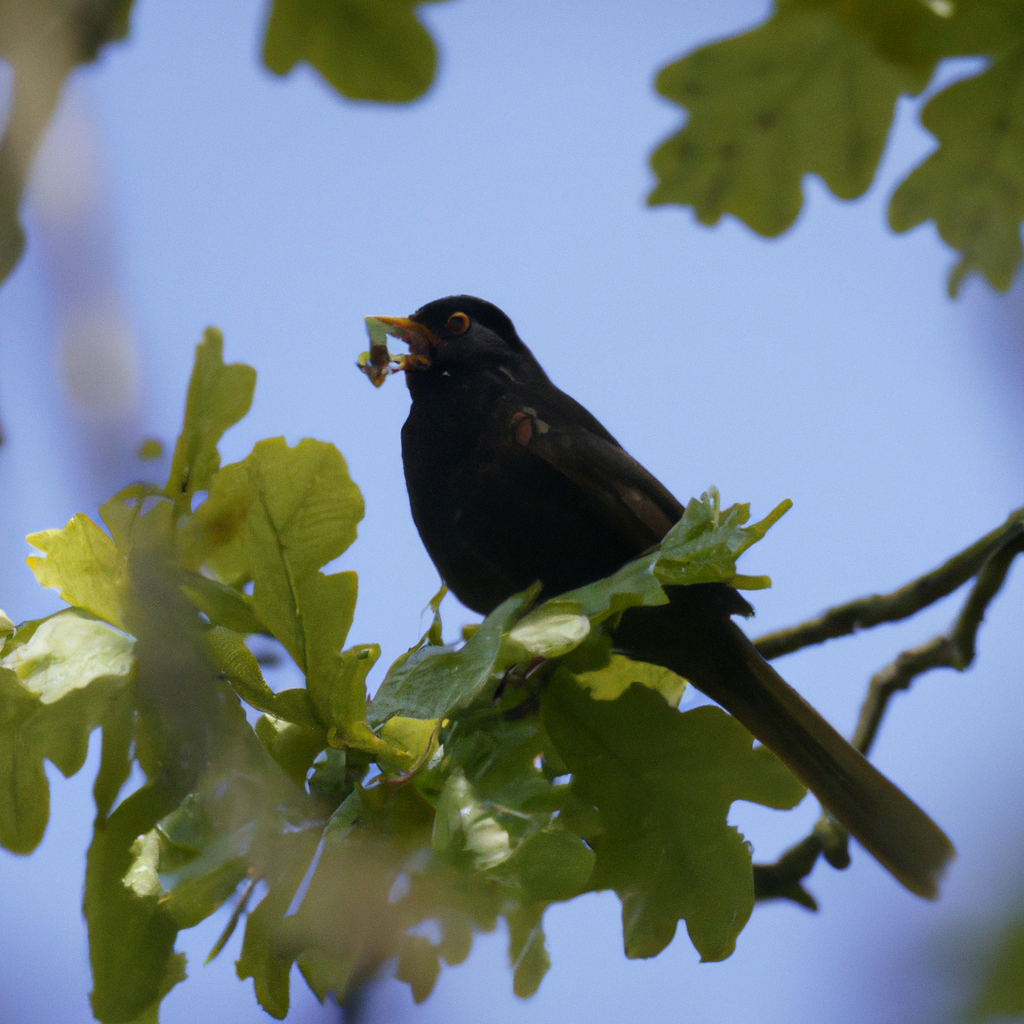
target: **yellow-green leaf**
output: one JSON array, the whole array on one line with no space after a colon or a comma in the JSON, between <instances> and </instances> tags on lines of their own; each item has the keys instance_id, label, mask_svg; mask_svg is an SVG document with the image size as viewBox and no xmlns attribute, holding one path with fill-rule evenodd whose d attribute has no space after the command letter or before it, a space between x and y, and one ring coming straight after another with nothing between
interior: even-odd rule
<instances>
[{"instance_id":1,"label":"yellow-green leaf","mask_svg":"<svg viewBox=\"0 0 1024 1024\"><path fill-rule=\"evenodd\" d=\"M46 557L30 556L27 561L41 587L58 588L61 598L69 604L87 611L121 629L125 629L123 599L127 576L126 564L111 538L84 514L76 514L64 529L53 529L31 534L26 539L30 545L43 553Z\"/></svg>"},{"instance_id":2,"label":"yellow-green leaf","mask_svg":"<svg viewBox=\"0 0 1024 1024\"><path fill-rule=\"evenodd\" d=\"M256 378L255 369L244 364L225 365L222 358L223 336L217 328L209 327L197 348L194 367L188 390L183 427L176 444L165 493L178 504L183 512L189 512L191 495L207 488L221 464L217 445L224 432L246 414L251 404Z\"/></svg>"}]
</instances>

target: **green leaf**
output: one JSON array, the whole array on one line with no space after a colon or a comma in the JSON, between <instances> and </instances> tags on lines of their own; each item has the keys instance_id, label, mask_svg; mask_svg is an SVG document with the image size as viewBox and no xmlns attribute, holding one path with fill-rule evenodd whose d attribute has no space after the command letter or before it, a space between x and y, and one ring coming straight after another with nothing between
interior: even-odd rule
<instances>
[{"instance_id":1,"label":"green leaf","mask_svg":"<svg viewBox=\"0 0 1024 1024\"><path fill-rule=\"evenodd\" d=\"M69 610L50 617L39 625L29 640L4 657L0 665L15 672L24 687L45 706L59 701L74 690L85 689L96 679L108 676L127 678L132 666L134 641L102 622L73 610Z\"/></svg>"},{"instance_id":2,"label":"green leaf","mask_svg":"<svg viewBox=\"0 0 1024 1024\"><path fill-rule=\"evenodd\" d=\"M182 589L198 610L205 614L213 625L226 627L238 633L250 634L266 632L266 628L256 615L250 599L239 590L198 573L183 571L181 575Z\"/></svg>"},{"instance_id":3,"label":"green leaf","mask_svg":"<svg viewBox=\"0 0 1024 1024\"><path fill-rule=\"evenodd\" d=\"M921 113L922 123L939 139L940 147L909 175L894 193L889 210L890 225L897 231L906 231L931 218L944 241L962 254L949 279L949 293L955 296L967 275L982 272L994 289L1007 291L1022 259L1020 228L1024 213L1024 46L1003 55L982 74L950 86L933 97Z\"/></svg>"},{"instance_id":4,"label":"green leaf","mask_svg":"<svg viewBox=\"0 0 1024 1024\"><path fill-rule=\"evenodd\" d=\"M763 236L776 236L792 224L803 205L802 180L807 173L817 173L837 196L848 199L861 195L870 185L887 138L899 94L915 94L925 86L930 74L893 62L875 49L870 40L844 22L831 5L785 5L767 22L742 35L705 46L662 70L655 79L658 92L689 110L686 128L660 145L650 161L659 181L648 200L651 205L674 203L692 206L700 223L715 224L724 213L731 213Z\"/></svg>"},{"instance_id":5,"label":"green leaf","mask_svg":"<svg viewBox=\"0 0 1024 1024\"><path fill-rule=\"evenodd\" d=\"M391 775L398 775L417 770L428 762L438 748L439 720L421 720L395 716L387 721L381 729L381 738L390 750L375 753L375 758L382 771Z\"/></svg>"},{"instance_id":6,"label":"green leaf","mask_svg":"<svg viewBox=\"0 0 1024 1024\"><path fill-rule=\"evenodd\" d=\"M244 461L223 467L213 478L206 500L202 502L191 516L185 519L178 533L178 547L183 565L195 569L205 566L214 572L219 580L233 587L240 587L252 579L252 571L247 559L244 528L250 500L248 471Z\"/></svg>"},{"instance_id":7,"label":"green leaf","mask_svg":"<svg viewBox=\"0 0 1024 1024\"><path fill-rule=\"evenodd\" d=\"M22 630L23 642L9 650L0 663L0 845L14 852L28 853L40 842L48 819L49 791L43 761L49 759L68 777L84 765L91 730L102 723L111 731L111 743L118 732L130 728L131 696L124 697L132 666L132 640L78 611L65 611L39 623L33 630ZM106 758L96 782L98 807L112 800L125 776L123 759L115 769Z\"/></svg>"},{"instance_id":8,"label":"green leaf","mask_svg":"<svg viewBox=\"0 0 1024 1024\"><path fill-rule=\"evenodd\" d=\"M440 972L440 960L438 948L425 938L417 935L408 935L403 937L399 958L395 974L396 978L409 984L416 1004L421 1003L431 994Z\"/></svg>"},{"instance_id":9,"label":"green leaf","mask_svg":"<svg viewBox=\"0 0 1024 1024\"><path fill-rule=\"evenodd\" d=\"M150 785L129 796L108 819L97 819L87 859L84 911L88 925L90 957L94 987L90 998L94 1015L105 1024L134 1020L156 1002L168 988L169 967L173 977L180 980L182 964L171 969L177 926L161 904L159 885L142 895L129 884L129 874L138 859L137 839L149 832L158 820L171 809L169 791Z\"/></svg>"},{"instance_id":10,"label":"green leaf","mask_svg":"<svg viewBox=\"0 0 1024 1024\"><path fill-rule=\"evenodd\" d=\"M551 964L546 948L542 925L543 905L522 905L506 914L509 928L509 960L514 970L513 987L515 994L525 1000L534 995Z\"/></svg>"},{"instance_id":11,"label":"green leaf","mask_svg":"<svg viewBox=\"0 0 1024 1024\"><path fill-rule=\"evenodd\" d=\"M633 683L645 686L660 693L671 707L677 707L688 682L673 672L660 666L633 660L619 654L611 653L606 666L582 671L575 670L571 673L576 682L587 690L594 700L618 700Z\"/></svg>"},{"instance_id":12,"label":"green leaf","mask_svg":"<svg viewBox=\"0 0 1024 1024\"><path fill-rule=\"evenodd\" d=\"M498 664L503 636L531 605L539 590L539 584L509 598L487 617L484 622L460 650L425 646L408 658L401 659L392 667L368 709L369 723L376 727L394 715L425 720L446 718L473 701L485 688Z\"/></svg>"},{"instance_id":13,"label":"green leaf","mask_svg":"<svg viewBox=\"0 0 1024 1024\"><path fill-rule=\"evenodd\" d=\"M164 453L164 445L159 439L151 438L146 438L140 445L136 452L136 457L143 461L155 460L161 458Z\"/></svg>"},{"instance_id":14,"label":"green leaf","mask_svg":"<svg viewBox=\"0 0 1024 1024\"><path fill-rule=\"evenodd\" d=\"M250 408L256 380L255 370L244 363L225 365L222 358L223 336L215 327L206 328L203 339L197 346L194 366L188 390L182 431L176 443L165 493L186 514L191 511L191 497L195 492L207 489L220 466L220 458L217 445L225 431L244 417Z\"/></svg>"},{"instance_id":15,"label":"green leaf","mask_svg":"<svg viewBox=\"0 0 1024 1024\"><path fill-rule=\"evenodd\" d=\"M437 803L431 842L435 851L450 856L464 851L471 857L474 867L482 871L493 869L511 856L510 838L507 832L479 799L473 786L459 769L450 775Z\"/></svg>"},{"instance_id":16,"label":"green leaf","mask_svg":"<svg viewBox=\"0 0 1024 1024\"><path fill-rule=\"evenodd\" d=\"M588 617L580 613L579 605L574 602L557 598L545 603L519 620L506 635L502 659L509 664L528 662L535 658L553 658L561 656L578 647L587 637L590 631L590 622Z\"/></svg>"},{"instance_id":17,"label":"green leaf","mask_svg":"<svg viewBox=\"0 0 1024 1024\"><path fill-rule=\"evenodd\" d=\"M627 564L611 576L563 595L557 600L578 605L582 614L588 616L593 624L609 618L630 607L662 605L668 603L668 598L653 573L653 566L658 554L656 549Z\"/></svg>"},{"instance_id":18,"label":"green leaf","mask_svg":"<svg viewBox=\"0 0 1024 1024\"><path fill-rule=\"evenodd\" d=\"M524 899L533 902L565 901L573 898L586 890L595 865L595 854L578 836L561 827L548 827L524 837L509 858L492 871L492 875L515 884L524 890Z\"/></svg>"},{"instance_id":19,"label":"green leaf","mask_svg":"<svg viewBox=\"0 0 1024 1024\"><path fill-rule=\"evenodd\" d=\"M304 787L309 770L320 753L327 746L327 736L324 728L300 725L277 718L272 715L264 714L257 722L255 729L257 735L271 756L296 784Z\"/></svg>"},{"instance_id":20,"label":"green leaf","mask_svg":"<svg viewBox=\"0 0 1024 1024\"><path fill-rule=\"evenodd\" d=\"M135 696L130 686L125 688L111 697L103 722L103 731L100 766L94 781L93 792L98 816L104 817L108 814L120 791L130 776L132 764L132 746L134 739L135 711Z\"/></svg>"},{"instance_id":21,"label":"green leaf","mask_svg":"<svg viewBox=\"0 0 1024 1024\"><path fill-rule=\"evenodd\" d=\"M437 60L435 47L429 34L415 17L416 0L274 0L266 32L263 57L267 68L280 75L286 74L300 61L308 62L340 93L348 98L389 102L407 102L421 96L433 81Z\"/></svg>"},{"instance_id":22,"label":"green leaf","mask_svg":"<svg viewBox=\"0 0 1024 1024\"><path fill-rule=\"evenodd\" d=\"M253 978L257 1000L266 1012L277 1019L284 1019L288 1012L290 959L278 955L278 929L308 869L320 840L320 830L307 829L282 835L278 841L273 871L266 879L269 891L255 910L248 915L240 958L235 965L239 979Z\"/></svg>"},{"instance_id":23,"label":"green leaf","mask_svg":"<svg viewBox=\"0 0 1024 1024\"><path fill-rule=\"evenodd\" d=\"M329 648L338 653L349 628L355 607L356 585L355 573L341 573L326 577L317 571L344 551L356 538L356 526L365 511L359 490L350 479L344 459L334 446L307 439L290 449L281 437L259 442L244 462L248 474L249 506L246 521L246 555L254 575L254 604L257 615L284 645L303 671L307 671L307 617L319 650Z\"/></svg>"},{"instance_id":24,"label":"green leaf","mask_svg":"<svg viewBox=\"0 0 1024 1024\"><path fill-rule=\"evenodd\" d=\"M998 1019L1017 1018L1024 1014L1024 922L1018 919L1006 926L987 968L980 990L964 1015L964 1019L971 1022Z\"/></svg>"},{"instance_id":25,"label":"green leaf","mask_svg":"<svg viewBox=\"0 0 1024 1024\"><path fill-rule=\"evenodd\" d=\"M83 609L119 628L124 629L123 593L127 578L125 561L112 540L91 520L83 514L76 514L63 529L53 529L31 534L25 539L47 557L30 556L27 561L41 587L59 589L60 597L69 604Z\"/></svg>"},{"instance_id":26,"label":"green leaf","mask_svg":"<svg viewBox=\"0 0 1024 1024\"><path fill-rule=\"evenodd\" d=\"M5 102L3 147L0 151L0 282L6 279L17 263L24 249L25 235L18 218L25 181L38 146L61 95L64 80L78 65L94 61L106 44L127 35L131 0L110 0L84 11L68 7L59 0L35 0L26 4L4 5L0 26L0 57L15 75L11 98Z\"/></svg>"},{"instance_id":27,"label":"green leaf","mask_svg":"<svg viewBox=\"0 0 1024 1024\"><path fill-rule=\"evenodd\" d=\"M682 517L663 539L654 567L654 575L663 584L686 585L713 582L732 582L736 580L735 562L740 555L764 536L768 529L793 506L790 500L783 501L762 520L748 527L743 527L749 518L749 504L734 505L720 512L718 490L712 487L698 499L690 499Z\"/></svg>"},{"instance_id":28,"label":"green leaf","mask_svg":"<svg viewBox=\"0 0 1024 1024\"><path fill-rule=\"evenodd\" d=\"M542 719L549 737L573 776L572 792L598 809L603 830L592 842L597 858L592 887L614 889L622 899L625 949L628 957L656 956L673 938L678 920L686 919L689 936L705 961L727 958L754 905L750 849L726 818L733 800L750 800L778 808L792 808L805 793L785 767L765 748L752 749L752 738L740 724L716 707L704 706L681 714L648 688L634 685L616 701L596 701L564 674L556 673L542 696Z\"/></svg>"},{"instance_id":29,"label":"green leaf","mask_svg":"<svg viewBox=\"0 0 1024 1024\"><path fill-rule=\"evenodd\" d=\"M217 669L223 674L239 697L252 707L271 715L303 726L318 727L319 723L306 690L290 690L280 694L274 692L265 681L256 658L249 649L242 634L218 626L204 633L203 639L206 652Z\"/></svg>"}]
</instances>

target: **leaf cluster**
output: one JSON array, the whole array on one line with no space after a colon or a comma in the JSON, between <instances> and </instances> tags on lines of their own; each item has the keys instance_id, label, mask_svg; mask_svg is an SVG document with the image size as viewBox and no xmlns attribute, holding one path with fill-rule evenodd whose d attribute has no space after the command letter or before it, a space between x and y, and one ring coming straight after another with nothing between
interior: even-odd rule
<instances>
[{"instance_id":1,"label":"leaf cluster","mask_svg":"<svg viewBox=\"0 0 1024 1024\"><path fill-rule=\"evenodd\" d=\"M816 173L839 198L850 199L865 193L874 178L900 96L917 96L932 79L938 63L947 57L983 57L985 69L936 93L921 111L922 124L938 139L938 148L898 186L888 209L891 227L904 232L929 219L960 258L948 281L953 296L970 273L982 273L993 287L1006 291L1021 261L1020 225L1024 215L1024 2L1007 0L776 0L773 15L750 31L702 47L661 70L655 82L659 92L688 110L687 125L656 149L651 162L659 181L649 198L651 204L676 203L692 206L700 222L712 225L729 212L762 235L775 236L790 227L801 209L803 175Z\"/></svg>"},{"instance_id":2,"label":"leaf cluster","mask_svg":"<svg viewBox=\"0 0 1024 1024\"><path fill-rule=\"evenodd\" d=\"M610 578L538 605L538 586L510 598L459 644L443 644L437 594L433 622L418 644L394 663L371 701L366 680L380 653L376 644L345 646L358 592L355 573L323 571L354 541L364 504L337 448L318 441L261 440L243 461L221 466L217 441L249 408L256 376L247 366L223 364L220 333L210 329L199 347L167 484L133 484L99 508L102 526L85 516L28 538L39 553L28 560L41 585L59 589L68 609L8 631L0 661L0 843L26 854L40 841L47 822L46 759L68 776L82 767L91 730L102 729L102 757L94 788L97 813L87 864L85 898L97 1018L105 1022L155 1020L159 1001L185 974L174 938L233 899L236 906L214 956L245 916L238 977L252 979L259 1004L276 1018L287 1015L292 963L319 997L346 995L391 961L418 1001L429 995L441 968L466 959L475 933L506 923L515 992L531 996L549 966L542 920L548 905L607 888L621 898L625 952L632 957L652 957L670 943L681 920L703 960L728 957L755 903L750 846L726 818L735 799L791 808L804 793L785 767L724 712L710 706L678 710L685 682L669 671L612 654L610 630L624 608L667 601L661 583L723 581L764 586L736 574L735 561L789 505L751 526L746 505L721 510L716 491L695 499L663 545ZM247 643L252 635L275 639L305 676L304 686L274 692ZM147 781L122 796L134 763Z\"/></svg>"}]
</instances>

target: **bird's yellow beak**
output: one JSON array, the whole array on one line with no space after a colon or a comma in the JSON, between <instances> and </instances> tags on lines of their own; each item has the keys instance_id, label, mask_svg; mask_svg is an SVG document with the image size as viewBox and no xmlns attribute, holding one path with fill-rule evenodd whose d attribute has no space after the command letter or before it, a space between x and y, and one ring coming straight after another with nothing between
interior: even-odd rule
<instances>
[{"instance_id":1,"label":"bird's yellow beak","mask_svg":"<svg viewBox=\"0 0 1024 1024\"><path fill-rule=\"evenodd\" d=\"M411 355L429 358L430 349L438 344L438 339L429 329L412 319L400 317L378 316L367 318L368 323L372 320L387 327L386 333L396 337L408 343Z\"/></svg>"}]
</instances>

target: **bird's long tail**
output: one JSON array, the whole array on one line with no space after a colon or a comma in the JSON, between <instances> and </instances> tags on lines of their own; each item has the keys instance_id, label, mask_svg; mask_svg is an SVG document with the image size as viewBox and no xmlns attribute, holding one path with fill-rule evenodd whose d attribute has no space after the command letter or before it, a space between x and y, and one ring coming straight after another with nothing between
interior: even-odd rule
<instances>
[{"instance_id":1,"label":"bird's long tail","mask_svg":"<svg viewBox=\"0 0 1024 1024\"><path fill-rule=\"evenodd\" d=\"M779 757L848 831L910 891L927 898L936 898L943 869L956 853L949 839L929 817L820 716L758 653L747 637L711 597L708 586L672 588L670 605L627 611L615 635L615 649L635 659L658 664L681 674L740 721L752 734Z\"/></svg>"}]
</instances>

